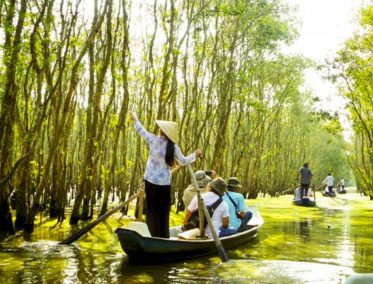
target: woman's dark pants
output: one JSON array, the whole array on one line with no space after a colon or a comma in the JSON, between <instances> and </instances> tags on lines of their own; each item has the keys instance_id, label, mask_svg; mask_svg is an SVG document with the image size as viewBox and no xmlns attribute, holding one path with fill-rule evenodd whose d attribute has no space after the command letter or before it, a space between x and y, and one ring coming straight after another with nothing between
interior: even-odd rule
<instances>
[{"instance_id":1,"label":"woman's dark pants","mask_svg":"<svg viewBox=\"0 0 373 284\"><path fill-rule=\"evenodd\" d=\"M157 185L149 182L145 180L146 206L146 222L150 232L150 234L154 237L170 238L169 229L169 217L171 206L171 185Z\"/></svg>"}]
</instances>

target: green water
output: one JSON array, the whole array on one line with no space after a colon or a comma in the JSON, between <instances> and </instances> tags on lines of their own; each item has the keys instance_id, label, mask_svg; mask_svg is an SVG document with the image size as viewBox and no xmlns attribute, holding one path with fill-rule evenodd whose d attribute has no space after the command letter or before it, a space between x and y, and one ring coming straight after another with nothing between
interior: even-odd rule
<instances>
[{"instance_id":1,"label":"green water","mask_svg":"<svg viewBox=\"0 0 373 284\"><path fill-rule=\"evenodd\" d=\"M66 220L61 226L54 221L44 221L42 226L38 226L32 237L26 239L21 235L13 236L0 244L0 283L189 283L343 283L347 277L356 273L373 273L373 202L350 191L347 195L339 195L334 199L317 195L317 208L296 207L291 204L291 196L283 196L279 198L267 198L247 202L257 206L265 221L257 239L246 245L228 251L230 262L222 263L217 255L185 262L150 266L134 266L129 264L126 257L122 251L114 233L115 227L124 226L132 219L117 214L109 218L107 222L96 227L88 234L72 245L59 245L58 242L68 236L71 229ZM183 218L182 214L172 216L171 225L180 223Z\"/></svg>"}]
</instances>

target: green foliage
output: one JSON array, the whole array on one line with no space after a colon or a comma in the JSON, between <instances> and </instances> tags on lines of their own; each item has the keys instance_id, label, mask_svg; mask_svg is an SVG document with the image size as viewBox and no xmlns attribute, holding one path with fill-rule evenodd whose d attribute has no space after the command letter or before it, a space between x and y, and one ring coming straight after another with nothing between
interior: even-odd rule
<instances>
[{"instance_id":1,"label":"green foliage","mask_svg":"<svg viewBox=\"0 0 373 284\"><path fill-rule=\"evenodd\" d=\"M346 148L349 153L349 161L353 170L360 189L373 197L373 181L371 177L373 176L373 157L372 153L373 143L373 122L372 118L373 106L372 94L373 88L372 77L373 79L373 60L372 56L373 49L372 45L373 37L373 5L367 5L361 12L360 22L361 26L359 31L350 39L346 41L344 48L340 50L339 55L336 59L333 66L336 70L336 74L333 79L339 79L341 87L342 95L349 101L348 108L351 115L354 136L353 143Z\"/></svg>"},{"instance_id":2,"label":"green foliage","mask_svg":"<svg viewBox=\"0 0 373 284\"><path fill-rule=\"evenodd\" d=\"M238 176L244 185L244 191L254 197L260 192L275 194L292 186L298 169L306 159L315 171L317 180L324 178L324 172L332 169L337 174L347 176L348 169L343 158L341 128L336 118L312 112L314 100L309 93L299 91L304 79L303 71L313 64L304 58L282 54L280 46L291 42L295 35L293 16L280 0L191 2L183 1L145 3L140 0L124 4L116 1L104 2L113 5L113 13L95 17L75 19L71 12L71 3L60 0L42 2L37 8L32 1L27 6L27 19L18 46L2 46L4 50L0 70L0 84L5 85L5 76L10 67L16 66L15 84L12 92L15 112L7 113L0 109L0 116L13 118L10 129L16 139L9 147L9 169L21 158L30 153L31 164L21 164L17 170L21 174L25 166L31 166L33 178L40 182L39 196L42 196L43 182L51 181L64 195L67 184L77 185L78 191L86 181L92 181L84 195L88 195L97 189L99 180L106 180L110 187L123 189L122 195L140 189L148 152L147 144L133 130L132 123L124 116L135 110L149 133L154 131L154 119L176 120L180 127L180 147L185 155L201 147L204 152L203 159L196 161L195 168L215 168L222 177ZM349 66L348 73L357 85L350 97L355 130L364 139L368 137L365 129L371 127L367 118L370 86L367 82L371 72L363 66L370 62L367 56L358 56L363 47L368 48L368 39L357 44L351 41L340 59ZM173 188L180 193L189 181L188 172L180 170L173 179ZM0 32L14 34L14 27L5 22L0 22ZM10 55L17 48L21 51L17 61L9 65ZM47 11L53 11L53 16L38 13L44 4ZM360 153L370 156L371 148L365 147ZM31 34L34 29L36 34L32 45ZM366 125L359 123L361 113ZM356 157L352 163L360 163L361 158ZM1 104L1 108L7 109L8 104ZM1 151L0 160L6 156ZM5 91L0 96L2 103ZM41 21L36 28L39 16ZM116 178L109 176L114 172Z\"/></svg>"}]
</instances>

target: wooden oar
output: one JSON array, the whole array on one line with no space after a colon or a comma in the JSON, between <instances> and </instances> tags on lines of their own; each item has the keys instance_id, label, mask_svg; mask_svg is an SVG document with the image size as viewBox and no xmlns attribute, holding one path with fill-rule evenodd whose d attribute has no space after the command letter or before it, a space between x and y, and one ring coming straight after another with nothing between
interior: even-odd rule
<instances>
[{"instance_id":1,"label":"wooden oar","mask_svg":"<svg viewBox=\"0 0 373 284\"><path fill-rule=\"evenodd\" d=\"M285 195L283 194L291 190L293 190L299 185L296 185L282 192L281 195Z\"/></svg>"},{"instance_id":2,"label":"wooden oar","mask_svg":"<svg viewBox=\"0 0 373 284\"><path fill-rule=\"evenodd\" d=\"M319 190L319 189L325 185L325 183L323 184L319 185L321 186L316 187L315 191Z\"/></svg>"},{"instance_id":3,"label":"wooden oar","mask_svg":"<svg viewBox=\"0 0 373 284\"><path fill-rule=\"evenodd\" d=\"M312 190L314 198L314 202L316 203L316 190L313 190L312 186L310 189Z\"/></svg>"},{"instance_id":4,"label":"wooden oar","mask_svg":"<svg viewBox=\"0 0 373 284\"><path fill-rule=\"evenodd\" d=\"M173 174L179 170L182 166L181 164L177 164L176 166L171 169L171 174Z\"/></svg>"},{"instance_id":5,"label":"wooden oar","mask_svg":"<svg viewBox=\"0 0 373 284\"><path fill-rule=\"evenodd\" d=\"M215 242L216 247L219 253L220 257L223 262L227 262L229 259L225 250L224 249L216 232L210 217L208 210L201 197L199 197L201 201L202 209L203 207L204 216L206 219L209 226ZM187 166L191 176L193 186L194 186L198 193L200 190L196 179L193 172L192 168L190 164L187 165ZM203 220L200 219L200 225L202 222L202 227L203 225Z\"/></svg>"},{"instance_id":6,"label":"wooden oar","mask_svg":"<svg viewBox=\"0 0 373 284\"><path fill-rule=\"evenodd\" d=\"M120 205L96 219L96 220L88 224L88 225L77 231L64 240L59 243L62 244L70 244L85 234L93 228L98 224L106 219L111 215L121 209L133 200L139 197L143 197L144 192L140 191L132 196ZM140 215L141 213L143 208L139 208Z\"/></svg>"}]
</instances>

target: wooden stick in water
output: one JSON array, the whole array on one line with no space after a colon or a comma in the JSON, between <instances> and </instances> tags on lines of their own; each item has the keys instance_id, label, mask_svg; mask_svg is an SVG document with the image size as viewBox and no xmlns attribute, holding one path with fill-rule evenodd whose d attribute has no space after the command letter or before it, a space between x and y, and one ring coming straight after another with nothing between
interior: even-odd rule
<instances>
[{"instance_id":1,"label":"wooden stick in water","mask_svg":"<svg viewBox=\"0 0 373 284\"><path fill-rule=\"evenodd\" d=\"M211 231L217 249L220 257L223 262L227 262L229 259L225 250L224 249L216 232L212 222L207 208L205 204L204 203L202 198L200 198L204 214ZM193 185L197 191L198 192L200 190L196 179L193 172L192 168L190 164L187 165L187 166L191 176ZM200 220L200 225L201 223L203 224L202 220Z\"/></svg>"},{"instance_id":2,"label":"wooden stick in water","mask_svg":"<svg viewBox=\"0 0 373 284\"><path fill-rule=\"evenodd\" d=\"M88 225L77 231L64 240L59 243L61 244L70 244L81 237L81 236L85 234L95 227L97 225L108 218L111 215L121 209L128 204L128 203L144 194L142 190L132 196L120 205L113 209L107 212L103 215L98 218L94 221L88 224Z\"/></svg>"}]
</instances>

